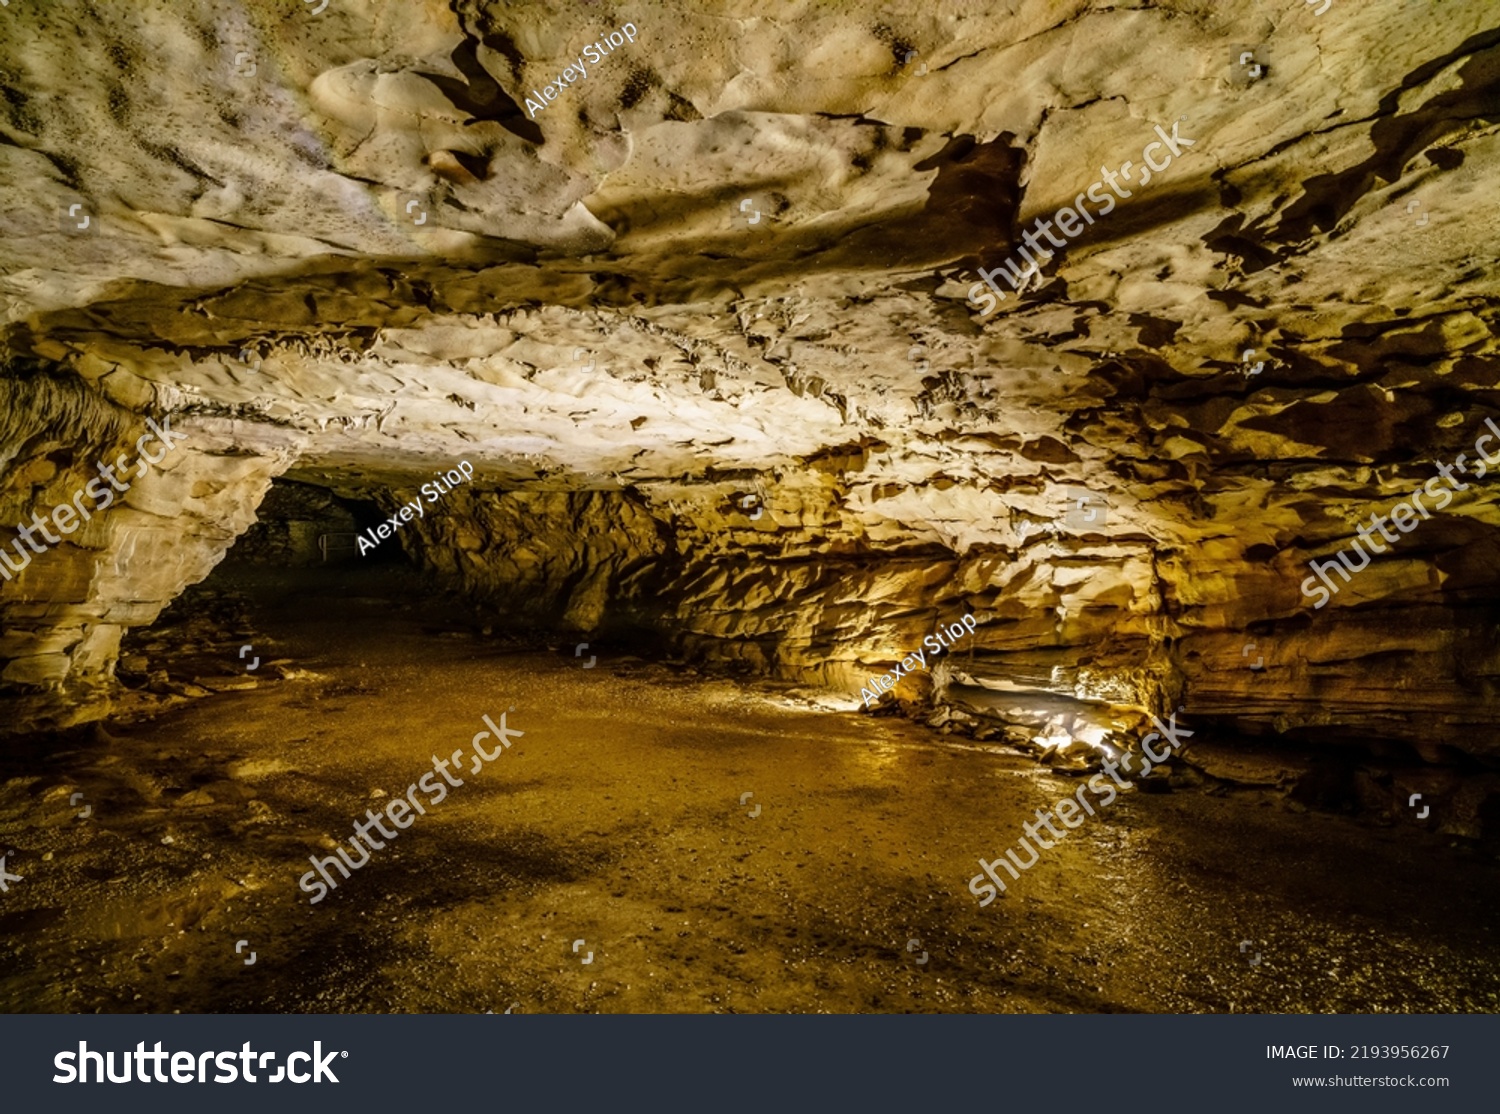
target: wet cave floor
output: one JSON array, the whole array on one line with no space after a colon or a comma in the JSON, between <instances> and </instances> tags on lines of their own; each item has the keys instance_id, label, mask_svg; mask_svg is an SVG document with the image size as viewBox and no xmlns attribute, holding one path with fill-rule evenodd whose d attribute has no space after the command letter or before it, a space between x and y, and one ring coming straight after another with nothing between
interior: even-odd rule
<instances>
[{"instance_id":1,"label":"wet cave floor","mask_svg":"<svg viewBox=\"0 0 1500 1114\"><path fill-rule=\"evenodd\" d=\"M448 601L418 594L409 573L345 568L214 576L248 598L259 687L180 702L155 717L58 737L10 740L0 758L0 849L15 880L0 897L0 1010L49 1012L735 1012L1492 1011L1500 1009L1500 940L1491 924L1500 865L1429 833L1376 828L1342 816L1293 810L1269 792L1127 794L1069 833L987 909L966 888L979 859L1000 856L1035 812L1074 792L1078 784L1004 748L941 735L907 720L828 711L773 683L741 683L625 656L617 646L540 648L480 630ZM297 881L373 808L379 811L448 755L502 714L525 735L386 844L316 905ZM253 676L231 652L217 672Z\"/></svg>"}]
</instances>

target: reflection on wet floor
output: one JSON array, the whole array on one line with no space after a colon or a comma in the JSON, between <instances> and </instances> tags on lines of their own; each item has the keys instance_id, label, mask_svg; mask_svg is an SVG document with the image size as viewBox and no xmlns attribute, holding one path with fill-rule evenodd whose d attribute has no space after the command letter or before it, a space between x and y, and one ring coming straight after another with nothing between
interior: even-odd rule
<instances>
[{"instance_id":1,"label":"reflection on wet floor","mask_svg":"<svg viewBox=\"0 0 1500 1114\"><path fill-rule=\"evenodd\" d=\"M0 766L0 848L16 881L0 897L0 1009L56 1011L834 1011L1494 1011L1500 1003L1499 945L1487 921L1499 872L1493 862L1427 834L1369 828L1342 817L1292 811L1268 794L1128 793L1060 840L998 900L981 910L966 882L1077 783L1002 749L939 736L911 722L825 710L773 685L749 687L627 657L596 641L597 665L476 634L432 600L387 595L395 581L350 581L319 571L305 579L251 584L258 654L291 663L281 680L193 700L151 721L12 747ZM504 756L464 781L313 906L297 880L388 801L509 708L509 725L524 732Z\"/></svg>"}]
</instances>

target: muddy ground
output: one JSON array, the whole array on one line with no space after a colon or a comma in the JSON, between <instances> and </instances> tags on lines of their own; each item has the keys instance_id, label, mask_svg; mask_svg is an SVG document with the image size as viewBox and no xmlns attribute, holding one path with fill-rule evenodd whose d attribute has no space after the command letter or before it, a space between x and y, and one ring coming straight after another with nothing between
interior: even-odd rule
<instances>
[{"instance_id":1,"label":"muddy ground","mask_svg":"<svg viewBox=\"0 0 1500 1114\"><path fill-rule=\"evenodd\" d=\"M966 888L980 857L1000 856L1035 810L1073 792L1077 783L1003 747L944 737L910 721L830 711L780 685L748 685L627 657L617 645L543 647L476 624L402 571L344 568L296 573L218 573L197 614L181 606L138 644L132 665L156 681L126 711L166 704L155 717L8 743L0 763L0 851L12 880L0 897L0 1008L9 1011L278 1012L1493 1011L1500 1007L1500 943L1491 924L1500 869L1491 856L1432 834L1302 810L1270 792L1127 794L1061 841L1002 898L983 910ZM525 735L315 905L297 882L363 815L406 787L509 708L508 723Z\"/></svg>"}]
</instances>

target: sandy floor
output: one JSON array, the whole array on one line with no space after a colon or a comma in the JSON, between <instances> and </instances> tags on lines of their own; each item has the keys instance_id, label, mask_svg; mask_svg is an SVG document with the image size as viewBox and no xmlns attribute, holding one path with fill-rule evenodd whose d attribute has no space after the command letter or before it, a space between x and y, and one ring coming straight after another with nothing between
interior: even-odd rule
<instances>
[{"instance_id":1,"label":"sandy floor","mask_svg":"<svg viewBox=\"0 0 1500 1114\"><path fill-rule=\"evenodd\" d=\"M772 686L750 688L628 658L602 642L586 652L509 649L393 576L321 571L254 595L255 651L306 672L250 691L218 693L90 741L33 740L0 758L0 851L14 880L0 897L0 1009L11 1011L746 1011L1493 1011L1500 1007L1500 941L1489 924L1500 868L1441 839L1288 808L1267 794L1130 793L1067 837L986 910L965 889L979 858L999 856L1031 815L1077 785L1005 750L949 739L907 722L819 710ZM425 773L510 707L509 725L526 733L507 754L452 792L317 906L297 881L358 820Z\"/></svg>"}]
</instances>

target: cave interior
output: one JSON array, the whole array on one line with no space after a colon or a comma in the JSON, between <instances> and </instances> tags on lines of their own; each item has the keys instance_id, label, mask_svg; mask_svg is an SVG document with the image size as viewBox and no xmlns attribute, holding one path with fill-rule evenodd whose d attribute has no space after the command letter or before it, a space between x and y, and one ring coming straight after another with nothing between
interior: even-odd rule
<instances>
[{"instance_id":1,"label":"cave interior","mask_svg":"<svg viewBox=\"0 0 1500 1114\"><path fill-rule=\"evenodd\" d=\"M1500 33L1484 0L1288 9L1273 23L1248 1L1113 8L1051 3L803 6L783 21L739 0L667 5L325 3L326 12L220 0L107 7L69 0L0 12L0 229L0 889L0 1009L57 1012L1495 1011L1500 999L1492 900L1500 877L1500 334L1493 163L1500 165Z\"/></svg>"}]
</instances>

